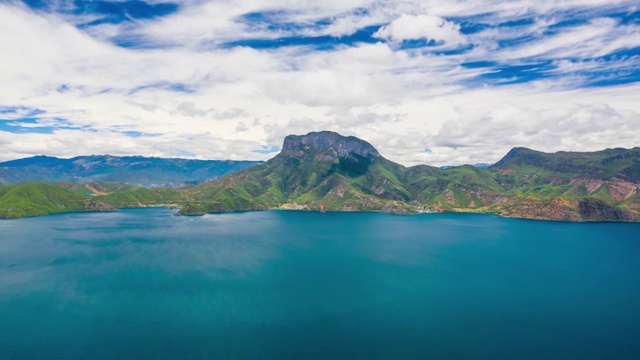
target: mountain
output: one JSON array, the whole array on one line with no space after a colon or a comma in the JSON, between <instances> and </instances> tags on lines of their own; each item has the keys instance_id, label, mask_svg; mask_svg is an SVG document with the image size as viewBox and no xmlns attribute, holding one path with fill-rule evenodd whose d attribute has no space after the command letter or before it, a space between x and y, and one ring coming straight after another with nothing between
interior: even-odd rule
<instances>
[{"instance_id":1,"label":"mountain","mask_svg":"<svg viewBox=\"0 0 640 360\"><path fill-rule=\"evenodd\" d=\"M629 149L618 148L592 152L559 152L550 154L520 147L513 149L502 159L490 168L505 171L512 171L519 174L536 173L541 176L551 176L565 178L575 178L579 177L606 180L617 178L622 180L637 181L640 177L640 147Z\"/></svg>"},{"instance_id":2,"label":"mountain","mask_svg":"<svg viewBox=\"0 0 640 360\"><path fill-rule=\"evenodd\" d=\"M524 198L523 202L505 212L505 215L523 217L558 218L564 220L637 220L640 209L640 147L629 149L616 148L593 152L569 152L545 153L525 148L514 148L502 159L490 168L499 184L504 188L506 193L515 193Z\"/></svg>"},{"instance_id":3,"label":"mountain","mask_svg":"<svg viewBox=\"0 0 640 360\"><path fill-rule=\"evenodd\" d=\"M217 211L258 210L284 206L288 208L304 208L318 210L351 210L384 211L385 207L403 204L413 196L396 176L405 168L383 158L374 147L365 141L352 137L344 137L332 132L317 132L302 136L289 136L285 138L281 153L264 164L238 172L233 176L226 176L219 181L192 187L191 191L199 201L188 204L180 212L190 214Z\"/></svg>"},{"instance_id":4,"label":"mountain","mask_svg":"<svg viewBox=\"0 0 640 360\"><path fill-rule=\"evenodd\" d=\"M639 200L638 189L640 179L637 149L625 150L621 149L607 150L597 153L567 153L547 154L521 148L514 149L499 162L487 169L467 165L443 169L422 165L408 168L385 159L368 143L362 140L329 132L318 132L300 136L290 136L285 139L282 152L264 164L229 175L217 181L193 187L188 190L199 200L184 205L181 214L280 208L337 211L379 211L401 213L440 211L457 211L495 213L506 216L576 221L595 220L629 221L638 219Z\"/></svg>"},{"instance_id":5,"label":"mountain","mask_svg":"<svg viewBox=\"0 0 640 360\"><path fill-rule=\"evenodd\" d=\"M122 182L132 185L148 187L179 187L189 185L193 185L217 178L229 173L262 163L255 161L239 161L193 160L169 158L159 158L135 156L121 157L106 155L93 155L66 159L44 156L38 156L0 163L0 184L11 184L26 181L51 182L69 181L76 182L88 182L92 181L107 182Z\"/></svg>"},{"instance_id":6,"label":"mountain","mask_svg":"<svg viewBox=\"0 0 640 360\"><path fill-rule=\"evenodd\" d=\"M187 194L177 189L136 187L122 183L108 183L92 182L84 183L62 182L53 183L35 182L27 182L0 187L0 219L47 215L64 212L107 211L115 211L122 208L164 206L178 206L192 200Z\"/></svg>"},{"instance_id":7,"label":"mountain","mask_svg":"<svg viewBox=\"0 0 640 360\"><path fill-rule=\"evenodd\" d=\"M33 191L43 192L42 186L56 186L84 199L84 203L62 191L54 196L61 201L60 211L68 211L64 206L67 201L84 206L83 210L152 206L175 206L181 215L199 215L204 213L278 209L295 209L319 211L375 211L397 213L411 213L448 211L490 213L511 217L573 221L640 221L640 148L626 149L611 149L590 153L562 152L551 154L516 147L497 163L487 168L465 165L443 169L424 165L405 167L386 159L369 142L353 137L345 137L333 132L324 131L285 137L281 152L269 161L224 176L217 180L178 189L149 189L111 183L70 184L40 184ZM29 198L29 192L0 188L0 217L15 217L15 212L7 212L7 206L19 202L27 209L34 200L34 209L46 202L41 196L36 199ZM3 194L13 194L6 202ZM48 193L54 193L53 189L47 188ZM53 207L50 212L60 212Z\"/></svg>"},{"instance_id":8,"label":"mountain","mask_svg":"<svg viewBox=\"0 0 640 360\"><path fill-rule=\"evenodd\" d=\"M86 211L114 211L118 209L111 205L90 199L82 194L66 188L58 184L32 182L8 186L0 188L0 218L17 218L27 216L33 216L46 215L61 212Z\"/></svg>"},{"instance_id":9,"label":"mountain","mask_svg":"<svg viewBox=\"0 0 640 360\"><path fill-rule=\"evenodd\" d=\"M468 164L474 167L476 167L486 169L493 165L489 163L477 163L475 164ZM445 166L439 166L440 169L447 169L452 168L457 166L447 165L443 165Z\"/></svg>"}]
</instances>

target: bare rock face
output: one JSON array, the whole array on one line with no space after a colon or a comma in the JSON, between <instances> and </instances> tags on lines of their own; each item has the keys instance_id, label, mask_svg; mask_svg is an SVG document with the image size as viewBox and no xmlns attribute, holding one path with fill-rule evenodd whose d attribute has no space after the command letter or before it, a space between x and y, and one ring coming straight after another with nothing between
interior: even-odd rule
<instances>
[{"instance_id":1,"label":"bare rock face","mask_svg":"<svg viewBox=\"0 0 640 360\"><path fill-rule=\"evenodd\" d=\"M590 179L580 178L578 179L572 179L569 183L570 185L579 184L584 186L589 195L594 193L601 189L603 185L607 186L609 195L616 201L620 202L632 197L640 190L640 184L626 181L621 179L615 178L609 181L597 179Z\"/></svg>"},{"instance_id":2,"label":"bare rock face","mask_svg":"<svg viewBox=\"0 0 640 360\"><path fill-rule=\"evenodd\" d=\"M118 209L111 204L99 201L93 202L86 201L85 204L86 210L91 211L117 211Z\"/></svg>"},{"instance_id":3,"label":"bare rock face","mask_svg":"<svg viewBox=\"0 0 640 360\"><path fill-rule=\"evenodd\" d=\"M607 204L602 201L595 199L584 199L579 201L578 208L579 212L585 220L610 221L633 221L636 217L632 214L623 210Z\"/></svg>"},{"instance_id":4,"label":"bare rock face","mask_svg":"<svg viewBox=\"0 0 640 360\"><path fill-rule=\"evenodd\" d=\"M347 157L355 155L364 158L376 158L381 157L377 150L370 144L365 141L352 136L346 137L334 132L326 131L320 132L312 132L306 135L299 136L297 135L290 135L285 138L281 154L286 156L299 157L303 156L306 150L310 149L325 152L331 152L337 157Z\"/></svg>"}]
</instances>

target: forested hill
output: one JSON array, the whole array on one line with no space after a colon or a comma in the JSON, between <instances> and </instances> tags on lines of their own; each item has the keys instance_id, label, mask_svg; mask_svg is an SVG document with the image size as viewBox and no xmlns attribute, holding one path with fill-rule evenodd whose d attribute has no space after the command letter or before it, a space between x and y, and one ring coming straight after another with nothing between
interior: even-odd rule
<instances>
[{"instance_id":1,"label":"forested hill","mask_svg":"<svg viewBox=\"0 0 640 360\"><path fill-rule=\"evenodd\" d=\"M85 210L151 206L176 206L182 215L199 215L204 213L278 209L293 209L317 211L375 211L407 214L412 213L448 211L490 213L511 217L575 221L640 221L640 148L607 150L586 153L572 152L545 153L523 148L515 148L496 164L486 169L467 165L443 169L424 165L406 167L386 159L369 142L353 137L345 137L333 132L323 131L285 138L281 153L266 162L234 172L213 181L178 189L149 189L100 184L38 184L36 188L47 186L49 213L68 211L67 203L84 204ZM29 184L22 184L0 190L0 217L15 217L29 215L30 201L35 209L41 209L42 196L29 198L30 190L20 188ZM14 205L10 212L6 207L18 202L22 205L19 216ZM52 187L63 188L65 192L54 192Z\"/></svg>"}]
</instances>

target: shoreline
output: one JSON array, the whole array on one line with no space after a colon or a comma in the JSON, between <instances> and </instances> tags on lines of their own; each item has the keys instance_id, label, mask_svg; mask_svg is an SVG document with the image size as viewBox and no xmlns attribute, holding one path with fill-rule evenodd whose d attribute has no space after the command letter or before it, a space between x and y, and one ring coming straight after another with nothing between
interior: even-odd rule
<instances>
[{"instance_id":1,"label":"shoreline","mask_svg":"<svg viewBox=\"0 0 640 360\"><path fill-rule=\"evenodd\" d=\"M381 214L401 216L440 214L488 215L492 215L501 218L508 219L534 221L546 221L560 223L569 223L584 224L591 223L595 224L600 223L617 223L640 224L640 220L636 221L614 220L574 220L531 217L524 217L506 216L496 212L464 211L422 211L411 213L406 213L366 210L324 210L298 209L277 207L279 208L214 212L204 213L180 214L179 210L173 213L172 216L199 217L207 215L217 215L241 213L271 211L310 213L345 214L354 214L358 213L365 214ZM125 207L113 210L108 210L64 211L47 214L16 217L0 217L0 221L6 221L60 215L86 213L112 213L129 210L156 209L161 209L174 210L180 207L173 205L164 204L162 205L131 207Z\"/></svg>"}]
</instances>

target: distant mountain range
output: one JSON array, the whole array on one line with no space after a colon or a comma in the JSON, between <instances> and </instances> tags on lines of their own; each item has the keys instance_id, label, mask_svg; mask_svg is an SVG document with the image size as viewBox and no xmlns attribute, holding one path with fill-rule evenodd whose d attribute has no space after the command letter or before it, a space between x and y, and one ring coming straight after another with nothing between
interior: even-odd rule
<instances>
[{"instance_id":1,"label":"distant mountain range","mask_svg":"<svg viewBox=\"0 0 640 360\"><path fill-rule=\"evenodd\" d=\"M26 181L53 182L67 181L74 182L120 182L132 185L148 187L179 187L198 184L252 166L261 164L261 161L239 161L193 160L173 158L162 158L135 156L122 157L107 155L82 156L66 159L44 156L38 156L0 163L0 184L11 184Z\"/></svg>"},{"instance_id":2,"label":"distant mountain range","mask_svg":"<svg viewBox=\"0 0 640 360\"><path fill-rule=\"evenodd\" d=\"M626 149L611 149L595 152L562 152L550 154L523 148L514 148L502 160L486 169L467 165L443 169L424 165L405 167L386 159L366 141L353 137L345 137L333 132L316 132L301 136L289 136L285 138L281 153L268 161L224 176L217 180L179 189L146 189L119 184L27 183L0 188L0 217L17 217L67 211L115 210L122 207L175 206L183 216L219 212L278 209L293 209L319 211L375 211L407 214L411 213L448 211L490 213L511 217L576 221L640 221L640 148Z\"/></svg>"},{"instance_id":3,"label":"distant mountain range","mask_svg":"<svg viewBox=\"0 0 640 360\"><path fill-rule=\"evenodd\" d=\"M491 167L492 164L488 163L477 163L475 164L470 164L471 166L481 168L486 168L484 169ZM444 165L446 166L441 166L438 168L443 169L448 169L457 166L448 165Z\"/></svg>"}]
</instances>

